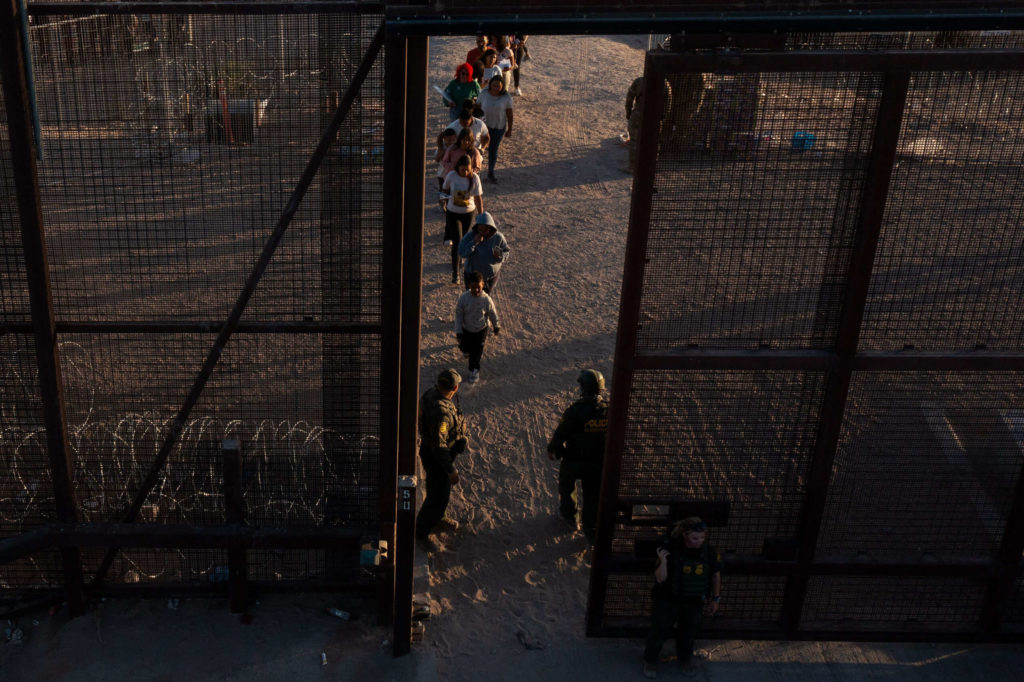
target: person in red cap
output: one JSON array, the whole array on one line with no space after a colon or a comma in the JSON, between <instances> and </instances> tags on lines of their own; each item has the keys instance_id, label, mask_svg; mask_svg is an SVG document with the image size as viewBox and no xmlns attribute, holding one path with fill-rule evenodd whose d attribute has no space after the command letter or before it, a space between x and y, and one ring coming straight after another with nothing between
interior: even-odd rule
<instances>
[{"instance_id":1,"label":"person in red cap","mask_svg":"<svg viewBox=\"0 0 1024 682\"><path fill-rule=\"evenodd\" d=\"M456 68L455 77L446 87L444 91L445 103L451 111L452 117L456 118L459 111L468 106L472 108L482 89L480 83L473 79L473 67L468 63L463 63Z\"/></svg>"}]
</instances>

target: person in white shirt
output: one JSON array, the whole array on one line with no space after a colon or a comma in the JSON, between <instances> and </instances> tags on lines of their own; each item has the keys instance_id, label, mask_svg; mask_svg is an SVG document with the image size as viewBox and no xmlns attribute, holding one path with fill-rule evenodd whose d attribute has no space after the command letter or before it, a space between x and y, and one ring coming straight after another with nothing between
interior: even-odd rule
<instances>
[{"instance_id":1,"label":"person in white shirt","mask_svg":"<svg viewBox=\"0 0 1024 682\"><path fill-rule=\"evenodd\" d=\"M502 67L498 65L498 53L493 49L489 48L484 52L483 59L484 70L482 82L486 85L494 76L503 77L503 71Z\"/></svg>"},{"instance_id":2,"label":"person in white shirt","mask_svg":"<svg viewBox=\"0 0 1024 682\"><path fill-rule=\"evenodd\" d=\"M447 128L453 130L458 134L463 129L468 129L472 131L475 137L477 148L482 151L486 149L489 143L489 131L487 126L482 119L474 117L472 110L462 109L458 118L450 123Z\"/></svg>"},{"instance_id":3,"label":"person in white shirt","mask_svg":"<svg viewBox=\"0 0 1024 682\"><path fill-rule=\"evenodd\" d=\"M499 146L503 138L512 136L513 122L513 101L506 88L504 79L500 76L495 76L489 81L488 88L482 92L478 99L478 104L484 112L484 120L488 128L490 137L489 144L487 148L488 158L488 180L493 183L498 183L494 174Z\"/></svg>"},{"instance_id":4,"label":"person in white shirt","mask_svg":"<svg viewBox=\"0 0 1024 682\"><path fill-rule=\"evenodd\" d=\"M504 35L499 35L493 49L496 49L498 55L497 60L499 65L504 69L503 75L506 89L510 88L513 71L517 68L516 58L514 52L510 46L508 36Z\"/></svg>"},{"instance_id":5,"label":"person in white shirt","mask_svg":"<svg viewBox=\"0 0 1024 682\"><path fill-rule=\"evenodd\" d=\"M451 247L452 283L458 283L458 276L460 265L458 246L462 238L471 228L474 215L483 211L482 186L478 175L471 170L469 156L463 155L456 163L454 171L448 173L444 181L439 201L442 207L446 212L445 243Z\"/></svg>"},{"instance_id":6,"label":"person in white shirt","mask_svg":"<svg viewBox=\"0 0 1024 682\"><path fill-rule=\"evenodd\" d=\"M489 321L496 337L500 332L497 310L493 301L483 288L483 277L477 271L467 276L469 287L457 300L455 315L455 331L460 350L469 356L468 364L470 372L469 382L474 383L478 380L480 372L480 362L487 335Z\"/></svg>"}]
</instances>

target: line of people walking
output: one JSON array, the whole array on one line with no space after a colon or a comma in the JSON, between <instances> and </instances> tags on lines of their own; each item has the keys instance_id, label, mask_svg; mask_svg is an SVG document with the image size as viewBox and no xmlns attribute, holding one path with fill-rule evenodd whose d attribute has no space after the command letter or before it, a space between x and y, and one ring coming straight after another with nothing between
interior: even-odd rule
<instances>
[{"instance_id":1,"label":"line of people walking","mask_svg":"<svg viewBox=\"0 0 1024 682\"><path fill-rule=\"evenodd\" d=\"M439 204L445 216L444 244L450 248L451 282L465 287L455 303L454 332L458 348L468 359L468 383L479 381L481 360L489 332L500 336L501 328L494 297L503 265L507 264L510 248L493 215L485 210L482 184L483 152L487 152L487 180L495 186L499 146L504 138L513 136L514 108L511 93L522 94L519 69L526 55L526 36L480 36L442 94L454 120L437 137ZM652 628L644 651L642 672L646 678L656 677L663 642L676 634L678 661L688 670L707 653L702 650L694 652L693 647L702 614L717 612L721 590L721 556L705 541L707 525L695 516L676 522L664 543L658 547L652 596ZM609 406L602 373L588 368L577 376L581 396L564 411L546 449L550 460L558 463L558 514L574 532L581 529L591 545L596 539ZM453 486L461 483L457 459L469 451L469 429L457 397L464 378L455 368L446 368L421 398L419 408L420 458L425 476L426 496L416 519L416 537L429 552L443 551L436 533L457 531L460 523L446 514ZM642 94L642 78L631 87L626 104L631 138L635 140ZM630 167L636 162L631 150Z\"/></svg>"},{"instance_id":2,"label":"line of people walking","mask_svg":"<svg viewBox=\"0 0 1024 682\"><path fill-rule=\"evenodd\" d=\"M513 136L514 107L509 90L510 83L514 83L515 92L519 92L521 61L528 59L527 36L518 36L477 36L476 46L467 53L466 62L457 66L454 78L441 93L453 119L438 136L436 155L439 205L445 217L443 243L450 249L451 283L463 283L465 291L456 302L455 333L459 348L468 358L468 381L473 384L479 379L481 359L489 328L497 335L499 331L497 311L493 298L502 266L508 259L510 248L493 215L485 211L483 185L480 175L483 170L483 152L487 152L487 181L497 185L496 167L502 139ZM482 282L480 286L475 285L477 274Z\"/></svg>"}]
</instances>

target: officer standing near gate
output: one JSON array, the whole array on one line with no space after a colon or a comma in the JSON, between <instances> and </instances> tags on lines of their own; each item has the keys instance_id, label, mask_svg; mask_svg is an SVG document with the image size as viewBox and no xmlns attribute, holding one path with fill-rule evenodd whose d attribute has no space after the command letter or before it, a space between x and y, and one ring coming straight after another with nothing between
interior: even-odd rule
<instances>
[{"instance_id":1,"label":"officer standing near gate","mask_svg":"<svg viewBox=\"0 0 1024 682\"><path fill-rule=\"evenodd\" d=\"M455 457L466 450L467 444L465 419L453 399L458 391L462 377L453 369L445 369L439 374L435 385L422 394L419 404L419 434L421 440L419 454L426 478L426 496L419 513L416 524L416 537L431 551L440 551L440 546L431 535L435 528L452 531L458 528L457 522L445 516L453 484L458 484L460 479L454 464Z\"/></svg>"},{"instance_id":2,"label":"officer standing near gate","mask_svg":"<svg viewBox=\"0 0 1024 682\"><path fill-rule=\"evenodd\" d=\"M721 555L706 541L707 525L698 517L688 517L674 524L669 539L657 549L658 560L654 574L656 583L652 591L652 626L644 651L643 671L645 678L652 679L656 677L663 642L675 633L677 644L677 659L685 672L694 672L700 661L710 658L706 650L693 651L693 646L703 613L713 616L718 610L721 597Z\"/></svg>"},{"instance_id":3,"label":"officer standing near gate","mask_svg":"<svg viewBox=\"0 0 1024 682\"><path fill-rule=\"evenodd\" d=\"M550 460L561 459L558 488L560 499L560 516L575 528L578 511L575 496L575 482L581 480L583 501L581 513L583 531L592 544L596 534L597 516L605 442L608 420L608 402L602 394L605 384L602 374L592 368L581 372L577 380L581 387L582 396L566 409L547 447Z\"/></svg>"}]
</instances>

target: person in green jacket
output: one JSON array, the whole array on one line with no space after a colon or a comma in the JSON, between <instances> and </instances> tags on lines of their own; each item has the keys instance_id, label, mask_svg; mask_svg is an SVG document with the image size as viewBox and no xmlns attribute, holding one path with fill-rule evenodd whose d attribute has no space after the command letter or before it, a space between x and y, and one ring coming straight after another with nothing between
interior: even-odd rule
<instances>
[{"instance_id":1,"label":"person in green jacket","mask_svg":"<svg viewBox=\"0 0 1024 682\"><path fill-rule=\"evenodd\" d=\"M474 104L481 91L481 86L473 77L473 67L466 62L457 67L454 78L446 87L444 91L445 103L451 111L452 119L457 118L460 111L465 107L468 101L471 108Z\"/></svg>"}]
</instances>

